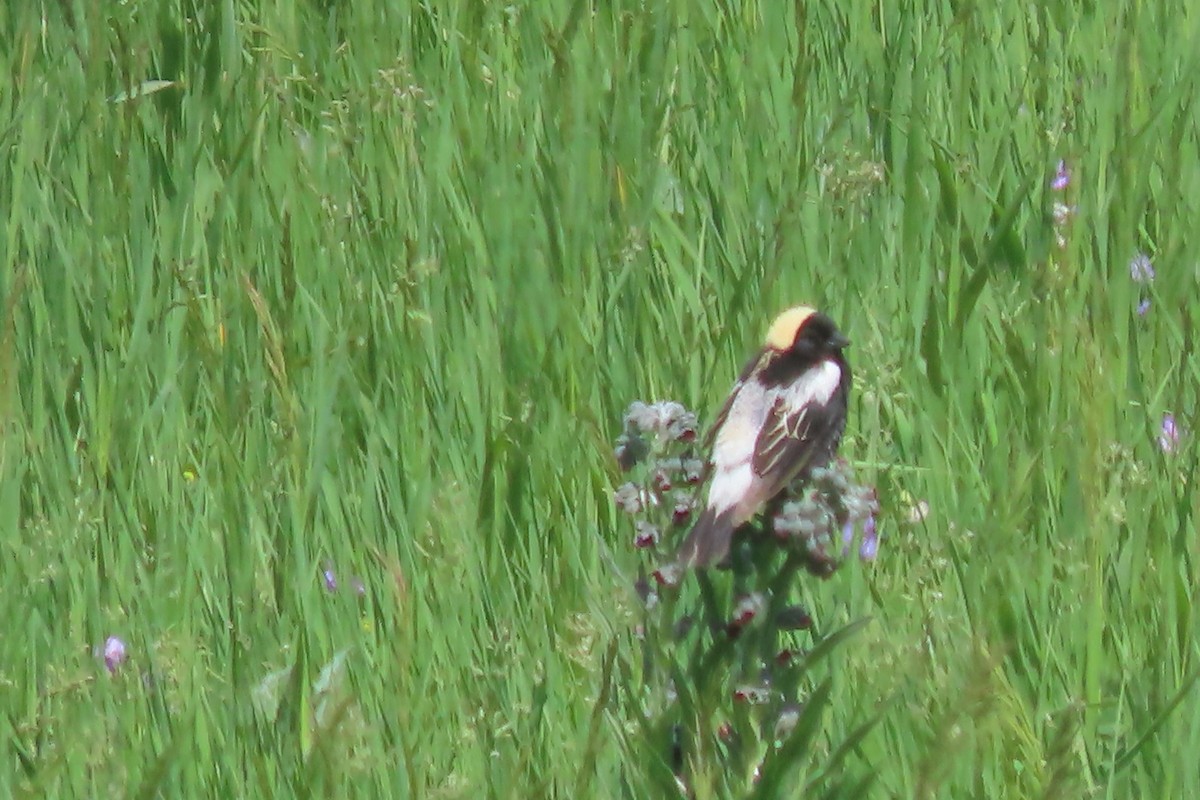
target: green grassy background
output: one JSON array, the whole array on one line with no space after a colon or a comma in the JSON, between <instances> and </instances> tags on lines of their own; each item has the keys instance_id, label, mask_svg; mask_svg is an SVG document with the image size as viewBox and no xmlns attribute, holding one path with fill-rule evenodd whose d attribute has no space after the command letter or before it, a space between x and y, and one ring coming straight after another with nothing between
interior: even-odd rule
<instances>
[{"instance_id":1,"label":"green grassy background","mask_svg":"<svg viewBox=\"0 0 1200 800\"><path fill-rule=\"evenodd\" d=\"M1200 797L1195 468L1200 191L1200 16L1186 3L599 3L15 2L0 9L0 615L0 778L5 796L641 797L625 687L605 687L604 652L632 660L631 531L611 506L611 444L629 400L678 398L709 418L773 314L798 300L820 304L849 332L857 381L844 451L881 490L881 558L803 589L823 629L868 615L876 621L834 654L833 709L817 742L818 757L886 700L885 718L849 759L849 775L875 775L870 797ZM94 652L110 634L126 640L129 660L111 677ZM1185 434L1174 454L1156 444L1163 412L1174 412ZM1135 286L1127 265L1139 250L1153 258L1157 280ZM1076 207L1056 246L1053 202ZM1065 193L1048 186L1059 158L1073 170Z\"/></svg>"}]
</instances>

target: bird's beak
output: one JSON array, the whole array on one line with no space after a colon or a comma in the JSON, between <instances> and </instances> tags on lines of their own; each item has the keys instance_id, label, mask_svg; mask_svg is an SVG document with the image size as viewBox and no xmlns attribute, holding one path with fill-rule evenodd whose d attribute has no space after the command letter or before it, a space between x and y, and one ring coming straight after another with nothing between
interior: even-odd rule
<instances>
[{"instance_id":1,"label":"bird's beak","mask_svg":"<svg viewBox=\"0 0 1200 800\"><path fill-rule=\"evenodd\" d=\"M829 341L829 345L835 349L840 350L850 345L850 340L839 332L835 332Z\"/></svg>"}]
</instances>

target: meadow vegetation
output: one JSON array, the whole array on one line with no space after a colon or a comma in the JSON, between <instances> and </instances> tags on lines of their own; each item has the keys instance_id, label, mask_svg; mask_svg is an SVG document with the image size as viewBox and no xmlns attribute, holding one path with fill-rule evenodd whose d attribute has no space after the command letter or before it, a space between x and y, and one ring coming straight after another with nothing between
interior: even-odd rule
<instances>
[{"instance_id":1,"label":"meadow vegetation","mask_svg":"<svg viewBox=\"0 0 1200 800\"><path fill-rule=\"evenodd\" d=\"M631 400L679 400L708 422L775 313L800 301L824 308L848 335L856 381L843 453L878 492L878 557L795 587L819 635L863 621L813 668L827 700L804 756L781 785L800 787L838 756L820 791L842 797L1200 797L1196 513L1200 178L1200 15L1184 2L907 3L619 2L29 1L0 8L0 611L0 795L28 797L647 797L657 790L637 718L642 703L634 529L612 502L621 478L612 450Z\"/></svg>"}]
</instances>

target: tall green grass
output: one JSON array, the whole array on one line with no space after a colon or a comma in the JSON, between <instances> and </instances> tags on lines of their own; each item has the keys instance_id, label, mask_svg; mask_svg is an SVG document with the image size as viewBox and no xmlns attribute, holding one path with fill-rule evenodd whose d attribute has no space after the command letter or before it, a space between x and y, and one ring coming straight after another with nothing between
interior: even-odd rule
<instances>
[{"instance_id":1,"label":"tall green grass","mask_svg":"<svg viewBox=\"0 0 1200 800\"><path fill-rule=\"evenodd\" d=\"M225 0L211 3L13 3L0 10L0 573L0 698L4 793L19 796L644 796L619 682L634 659L631 532L613 509L611 444L629 400L671 397L712 413L774 312L799 300L820 304L849 332L857 382L844 452L880 487L881 558L801 589L824 631L868 615L876 621L834 653L830 706L813 751L828 751L885 702L886 715L844 765L879 797L1200 797L1195 502L1197 399L1200 18L1184 3L994 5L841 3L277 3ZM126 641L128 658L111 676L95 653L110 634ZM1151 257L1158 278L1135 285L1127 264L1138 251ZM1184 432L1173 453L1156 442L1167 411ZM1064 193L1049 188L1060 158L1073 174ZM1075 207L1057 245L1055 201Z\"/></svg>"}]
</instances>

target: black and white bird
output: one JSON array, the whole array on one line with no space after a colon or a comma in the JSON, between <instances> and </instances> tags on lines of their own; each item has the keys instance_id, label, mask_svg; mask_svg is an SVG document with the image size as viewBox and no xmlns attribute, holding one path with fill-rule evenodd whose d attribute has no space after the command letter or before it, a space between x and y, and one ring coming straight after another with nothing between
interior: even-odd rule
<instances>
[{"instance_id":1,"label":"black and white bird","mask_svg":"<svg viewBox=\"0 0 1200 800\"><path fill-rule=\"evenodd\" d=\"M705 508L678 550L676 563L684 567L708 567L724 559L736 530L750 520L803 473L828 464L836 452L845 427L851 374L842 350L850 343L828 316L804 305L782 312L769 329L762 349L748 361L718 416L709 438L712 453L707 475L711 478Z\"/></svg>"}]
</instances>

